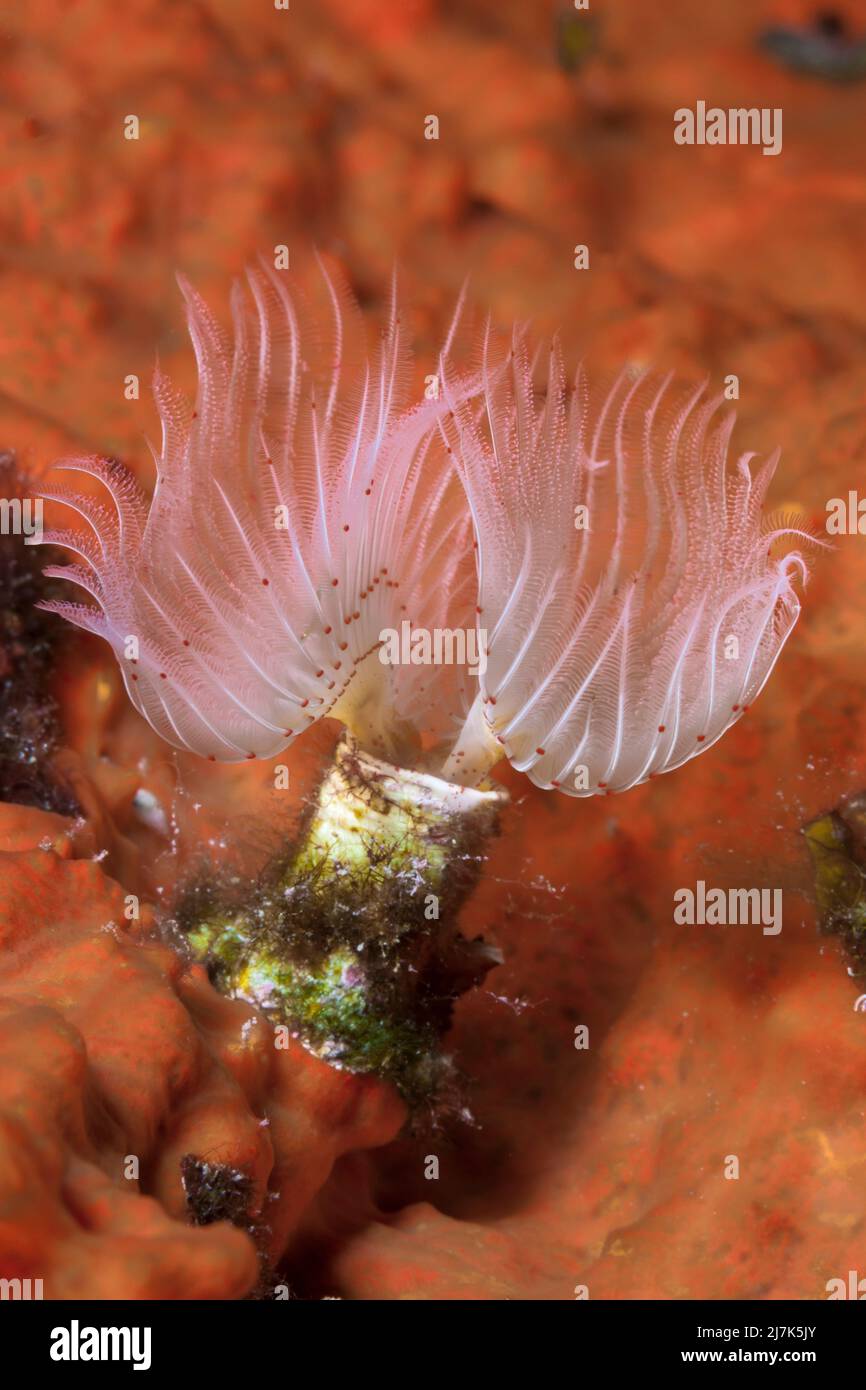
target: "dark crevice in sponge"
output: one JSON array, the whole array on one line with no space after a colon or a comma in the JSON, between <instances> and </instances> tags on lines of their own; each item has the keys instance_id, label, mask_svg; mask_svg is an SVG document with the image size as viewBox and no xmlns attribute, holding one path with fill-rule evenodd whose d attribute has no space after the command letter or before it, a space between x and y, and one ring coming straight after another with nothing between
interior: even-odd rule
<instances>
[{"instance_id":1,"label":"dark crevice in sponge","mask_svg":"<svg viewBox=\"0 0 866 1390\"><path fill-rule=\"evenodd\" d=\"M286 1297L287 1285L278 1283L267 1255L268 1226L260 1219L255 1219L251 1213L254 1184L249 1174L226 1163L212 1162L193 1154L186 1154L180 1160L181 1177L190 1223L197 1226L207 1226L217 1222L226 1221L249 1235L256 1247L259 1259L259 1278L246 1299L257 1301L274 1298L278 1287L281 1291L280 1297Z\"/></svg>"},{"instance_id":2,"label":"dark crevice in sponge","mask_svg":"<svg viewBox=\"0 0 866 1390\"><path fill-rule=\"evenodd\" d=\"M189 1153L181 1159L181 1177L192 1224L203 1226L225 1220L246 1229L252 1227L248 1213L252 1194L252 1182L249 1176L227 1164L209 1162Z\"/></svg>"},{"instance_id":3,"label":"dark crevice in sponge","mask_svg":"<svg viewBox=\"0 0 866 1390\"><path fill-rule=\"evenodd\" d=\"M49 688L57 647L63 633L58 618L35 607L40 600L53 596L54 586L41 573L47 555L41 546L26 545L23 535L0 535L0 801L32 806L66 815L77 815L80 809L72 795L52 770L51 757L59 738L58 708ZM28 496L27 480L17 469L13 453L0 451L0 498L8 500Z\"/></svg>"}]
</instances>

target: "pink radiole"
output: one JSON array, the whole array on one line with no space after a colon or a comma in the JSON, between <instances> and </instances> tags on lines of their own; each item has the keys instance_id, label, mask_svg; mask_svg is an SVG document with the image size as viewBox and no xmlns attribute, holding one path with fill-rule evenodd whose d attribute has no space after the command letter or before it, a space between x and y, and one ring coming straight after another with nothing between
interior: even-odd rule
<instances>
[{"instance_id":1,"label":"pink radiole","mask_svg":"<svg viewBox=\"0 0 866 1390\"><path fill-rule=\"evenodd\" d=\"M103 459L69 459L57 466L90 474L106 487L110 505L58 487L43 494L77 509L88 529L45 531L45 541L71 549L86 563L46 569L82 586L98 606L58 601L43 605L111 643L134 705L170 744L219 761L272 757L324 715L341 720L368 753L475 787L503 755L540 786L582 796L626 789L683 763L715 742L760 692L800 612L793 581L807 577L797 541L814 539L801 526L762 521L762 504L778 455L754 468L752 455L728 457L734 414L700 388L683 394L666 379L627 369L604 392L591 389L583 372L569 385L557 345L551 346L545 385L535 384L539 353L517 329L510 353L493 355L486 337L480 370L461 374L440 358L440 398L412 404L396 299L375 352L370 352L360 313L338 276L322 264L290 291L288 276L262 265L232 289L232 334L223 330L191 287L181 280L198 368L197 400L191 405L157 370L153 389L162 424L155 492L149 503L125 467ZM384 633L406 621L427 631L476 628L486 668L385 664L379 659Z\"/></svg>"},{"instance_id":2,"label":"pink radiole","mask_svg":"<svg viewBox=\"0 0 866 1390\"><path fill-rule=\"evenodd\" d=\"M456 777L463 762L477 769L480 726L498 742L512 764L538 785L582 796L623 790L679 765L714 744L761 691L801 611L793 580L808 576L797 542L816 539L797 523L762 519L763 501L778 460L778 451L754 468L754 453L731 459L729 445L735 417L722 396L706 399L705 387L677 391L669 378L627 368L605 389L592 390L582 369L569 386L557 344L550 345L544 389L532 387L540 349L532 356L525 332L516 329L506 362L490 369L485 345L479 398L454 402L444 430L453 454L459 459L478 544L478 608L489 639L488 661L470 717L444 772Z\"/></svg>"},{"instance_id":3,"label":"pink radiole","mask_svg":"<svg viewBox=\"0 0 866 1390\"><path fill-rule=\"evenodd\" d=\"M69 459L57 466L98 477L111 496L111 508L58 487L43 494L78 509L90 531L46 531L45 540L75 550L88 564L47 570L73 580L91 594L99 608L56 601L46 606L105 638L114 649L132 701L159 734L175 746L221 761L273 756L325 714L342 719L370 750L392 757L416 757L422 734L435 743L452 727L439 688L459 682L463 673L383 665L377 658L380 631L408 619L418 626L443 626L463 591L471 599L471 528L453 468L429 449L438 408L433 402L406 408L407 360L395 305L375 355L368 354L361 315L344 288L323 265L291 295L281 275L265 268L248 272L246 288L233 286L231 337L225 333L190 286L181 282L198 369L198 393L193 406L157 371L153 388L162 424L155 493L149 505L124 467L98 459Z\"/></svg>"}]
</instances>

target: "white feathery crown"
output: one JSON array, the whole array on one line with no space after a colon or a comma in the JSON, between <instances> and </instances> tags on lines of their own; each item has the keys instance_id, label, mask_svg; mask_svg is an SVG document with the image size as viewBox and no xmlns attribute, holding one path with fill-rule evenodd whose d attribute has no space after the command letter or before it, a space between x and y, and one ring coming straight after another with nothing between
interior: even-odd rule
<instances>
[{"instance_id":1,"label":"white feathery crown","mask_svg":"<svg viewBox=\"0 0 866 1390\"><path fill-rule=\"evenodd\" d=\"M407 364L395 302L375 355L369 354L361 314L334 273L322 265L290 294L281 276L266 266L248 273L246 290L236 283L231 297L232 335L227 335L189 284L181 281L198 369L197 399L191 405L158 370L153 389L162 424L155 492L149 505L124 467L103 459L68 459L57 466L98 477L110 495L111 507L59 488L43 488L44 497L72 505L88 523L89 531L48 531L44 540L76 551L88 564L46 570L82 585L100 607L56 601L44 605L110 641L134 704L168 743L220 761L273 756L325 714L343 718L373 751L395 755L405 711L423 716L418 734L435 740L450 728L437 688L462 674L445 670L427 674L429 731L416 697L422 676L416 667L386 667L375 659L380 631L408 617L414 624L441 624L471 577L469 527L454 470L429 449L437 408L432 402L405 409Z\"/></svg>"},{"instance_id":2,"label":"white feathery crown","mask_svg":"<svg viewBox=\"0 0 866 1390\"><path fill-rule=\"evenodd\" d=\"M538 358L523 329L514 331L511 352L494 360L485 337L480 370L459 374L442 354L440 398L411 404L397 298L375 352L370 352L362 316L338 274L321 262L296 285L263 263L232 289L232 333L225 332L190 285L181 280L198 371L197 399L189 403L157 369L153 389L162 425L155 490L149 502L122 464L104 459L71 459L57 466L90 474L105 486L108 502L56 487L42 494L77 509L87 528L45 531L45 541L73 550L83 563L46 569L79 584L97 605L59 601L43 604L112 644L134 705L169 744L218 761L274 756L324 715L342 720L369 752L475 786L502 755L540 786L584 796L625 789L684 762L716 741L760 692L800 611L793 581L807 577L798 541L812 539L802 527L762 522L762 505L778 457L728 456L734 414L700 388L682 392L668 379L628 369L601 391L582 372L569 384L557 343L550 347L545 386L534 384ZM382 634L408 620L415 629L475 629L486 654L482 669L382 664Z\"/></svg>"},{"instance_id":3,"label":"white feathery crown","mask_svg":"<svg viewBox=\"0 0 866 1390\"><path fill-rule=\"evenodd\" d=\"M805 562L795 543L814 539L801 527L762 522L762 506L779 454L755 466L752 453L732 459L728 449L735 418L722 396L706 398L705 388L675 389L670 378L628 368L604 389L592 389L582 368L570 386L556 341L550 346L544 390L532 386L537 363L523 330L516 330L506 362L489 369L485 350L479 398L454 403L443 430L461 467L478 543L479 620L488 632L488 660L477 697L487 730L513 764L538 785L580 796L624 790L680 765L713 744L747 709L766 681L801 609L792 581L806 578ZM448 771L456 777L461 762L473 763L472 746L452 754Z\"/></svg>"}]
</instances>

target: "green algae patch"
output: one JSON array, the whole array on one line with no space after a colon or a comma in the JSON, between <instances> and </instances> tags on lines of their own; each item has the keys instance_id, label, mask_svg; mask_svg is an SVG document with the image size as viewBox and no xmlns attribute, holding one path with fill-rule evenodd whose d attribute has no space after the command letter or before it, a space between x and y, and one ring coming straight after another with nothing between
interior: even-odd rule
<instances>
[{"instance_id":1,"label":"green algae patch","mask_svg":"<svg viewBox=\"0 0 866 1390\"><path fill-rule=\"evenodd\" d=\"M838 936L842 941L858 974L866 972L866 793L860 793L835 810L826 813L809 823L803 830L810 851L815 879L815 891L822 931Z\"/></svg>"},{"instance_id":2,"label":"green algae patch","mask_svg":"<svg viewBox=\"0 0 866 1390\"><path fill-rule=\"evenodd\" d=\"M476 882L489 838L496 833L505 792L463 788L426 774L399 769L363 753L347 735L341 741L297 841L257 884L250 884L242 903L226 906L206 893L190 894L177 916L191 949L221 991L252 1000L320 1057L352 1071L373 1072L394 1082L411 1105L431 1099L447 1077L450 1065L440 1046L457 997L478 983L501 958L483 939L467 940L456 927L460 907Z\"/></svg>"}]
</instances>

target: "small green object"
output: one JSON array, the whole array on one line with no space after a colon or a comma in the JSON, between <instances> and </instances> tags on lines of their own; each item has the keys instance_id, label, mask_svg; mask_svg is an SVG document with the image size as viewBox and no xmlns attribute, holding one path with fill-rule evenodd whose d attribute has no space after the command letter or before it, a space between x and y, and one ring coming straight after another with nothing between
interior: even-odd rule
<instances>
[{"instance_id":1,"label":"small green object","mask_svg":"<svg viewBox=\"0 0 866 1390\"><path fill-rule=\"evenodd\" d=\"M591 16L585 12L579 12L572 9L561 9L557 19L556 42L557 59L560 67L568 73L575 73L597 49L597 27Z\"/></svg>"},{"instance_id":2,"label":"small green object","mask_svg":"<svg viewBox=\"0 0 866 1390\"><path fill-rule=\"evenodd\" d=\"M813 820L803 829L814 867L816 896L822 931L840 936L860 973L866 969L866 794L861 793L840 807Z\"/></svg>"}]
</instances>

